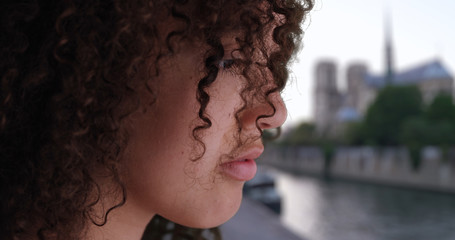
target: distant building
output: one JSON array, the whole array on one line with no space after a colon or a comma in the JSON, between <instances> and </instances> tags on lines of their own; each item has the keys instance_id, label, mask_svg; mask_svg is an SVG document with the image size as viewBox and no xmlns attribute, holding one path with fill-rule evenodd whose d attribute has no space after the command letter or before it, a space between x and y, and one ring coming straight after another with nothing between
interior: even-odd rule
<instances>
[{"instance_id":1,"label":"distant building","mask_svg":"<svg viewBox=\"0 0 455 240\"><path fill-rule=\"evenodd\" d=\"M375 98L379 90L388 84L395 85L415 85L419 88L425 103L430 103L437 94L442 93L453 95L454 79L438 59L419 65L404 71L395 73L392 81L388 83L385 77L370 74L366 72L363 79L363 82L359 82L348 77L348 81L354 81L359 85L353 86L354 90L348 90L347 95L350 96L354 96L352 102L347 105L353 107L362 115L364 114L368 107ZM359 76L350 76L356 78Z\"/></svg>"},{"instance_id":2,"label":"distant building","mask_svg":"<svg viewBox=\"0 0 455 240\"><path fill-rule=\"evenodd\" d=\"M342 95L339 90L337 84L337 68L334 62L326 61L325 62L321 62L316 66L315 75L316 81L314 97L315 111L314 115L316 124L317 132L324 134L328 134L334 132L334 126L333 121L336 117L337 110L340 109L342 100Z\"/></svg>"},{"instance_id":3,"label":"distant building","mask_svg":"<svg viewBox=\"0 0 455 240\"><path fill-rule=\"evenodd\" d=\"M346 92L341 92L337 86L337 68L335 63L329 61L319 62L316 66L314 100L314 119L318 132L324 135L336 135L341 123L360 120L364 115L368 107L376 97L379 90L388 84L395 85L416 85L420 89L424 103L430 103L437 94L442 93L453 95L454 83L454 78L439 60L434 60L400 72L395 72L392 81L388 82L386 77L369 73L367 67L363 64L354 64L349 66L346 73L347 87Z\"/></svg>"},{"instance_id":4,"label":"distant building","mask_svg":"<svg viewBox=\"0 0 455 240\"><path fill-rule=\"evenodd\" d=\"M335 63L327 60L319 62L316 66L315 71L314 108L314 119L317 131L322 135L327 136L337 136L344 122L358 121L363 117L368 107L376 97L379 90L387 85L417 85L421 92L424 102L429 103L437 94L442 93L453 95L454 90L454 78L438 59L430 61L403 71L395 72L393 65L393 61L392 42L390 38L391 34L387 32L386 46L385 50L386 68L383 75L376 75L369 73L368 69L364 63L351 64L346 71L347 90L343 92L339 90L337 76L337 67Z\"/></svg>"}]
</instances>

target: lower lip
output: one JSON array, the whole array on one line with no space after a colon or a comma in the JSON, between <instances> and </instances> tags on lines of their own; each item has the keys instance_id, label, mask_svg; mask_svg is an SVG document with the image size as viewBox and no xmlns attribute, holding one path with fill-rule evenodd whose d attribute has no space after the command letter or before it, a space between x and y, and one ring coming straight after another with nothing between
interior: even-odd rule
<instances>
[{"instance_id":1,"label":"lower lip","mask_svg":"<svg viewBox=\"0 0 455 240\"><path fill-rule=\"evenodd\" d=\"M255 175L257 170L257 166L254 160L250 159L245 160L247 161L234 161L222 164L221 166L222 172L233 179L240 181L247 181L252 179Z\"/></svg>"}]
</instances>

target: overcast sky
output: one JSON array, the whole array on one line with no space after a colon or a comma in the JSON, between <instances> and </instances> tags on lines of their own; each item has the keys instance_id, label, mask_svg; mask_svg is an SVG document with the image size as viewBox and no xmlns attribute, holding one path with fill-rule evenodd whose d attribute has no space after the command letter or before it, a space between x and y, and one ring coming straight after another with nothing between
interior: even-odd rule
<instances>
[{"instance_id":1,"label":"overcast sky","mask_svg":"<svg viewBox=\"0 0 455 240\"><path fill-rule=\"evenodd\" d=\"M311 120L313 96L314 66L319 59L332 59L337 63L340 78L344 79L346 66L354 62L365 62L372 73L381 73L384 68L384 30L385 16L389 15L392 23L392 34L394 49L395 66L398 71L439 58L453 76L455 72L455 1L451 0L394 0L316 0L316 5L305 25L304 46L292 68L291 82L284 92L283 97L288 107L288 119L285 126L289 126L304 120Z\"/></svg>"}]
</instances>

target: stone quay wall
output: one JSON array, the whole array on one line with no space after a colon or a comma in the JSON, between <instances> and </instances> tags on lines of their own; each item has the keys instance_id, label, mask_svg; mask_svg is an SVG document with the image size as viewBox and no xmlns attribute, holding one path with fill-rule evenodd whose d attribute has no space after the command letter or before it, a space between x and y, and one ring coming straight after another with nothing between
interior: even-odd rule
<instances>
[{"instance_id":1,"label":"stone quay wall","mask_svg":"<svg viewBox=\"0 0 455 240\"><path fill-rule=\"evenodd\" d=\"M448 151L448 154L444 154L439 148L431 147L426 147L422 149L421 156L421 164L417 170L412 167L409 153L406 148L381 148L381 149L370 147L340 147L336 148L332 159L328 162L325 158L322 149L315 147L272 147L268 146L261 159L264 163L297 173L301 173L324 176L328 176L335 178L355 180L389 185L455 193L455 151Z\"/></svg>"}]
</instances>

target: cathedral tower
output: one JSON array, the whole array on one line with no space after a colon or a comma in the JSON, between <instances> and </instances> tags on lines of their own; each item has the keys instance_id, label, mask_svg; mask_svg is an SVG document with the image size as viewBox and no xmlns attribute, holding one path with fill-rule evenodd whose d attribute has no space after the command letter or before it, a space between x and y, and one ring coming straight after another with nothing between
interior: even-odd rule
<instances>
[{"instance_id":1,"label":"cathedral tower","mask_svg":"<svg viewBox=\"0 0 455 240\"><path fill-rule=\"evenodd\" d=\"M318 63L316 67L315 78L316 79L314 93L314 114L316 127L318 132L323 135L332 135L334 129L334 124L336 121L336 115L341 103L341 95L338 89L337 84L337 68L334 62L330 61L323 61Z\"/></svg>"}]
</instances>

